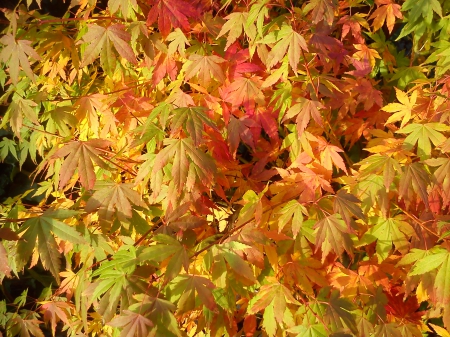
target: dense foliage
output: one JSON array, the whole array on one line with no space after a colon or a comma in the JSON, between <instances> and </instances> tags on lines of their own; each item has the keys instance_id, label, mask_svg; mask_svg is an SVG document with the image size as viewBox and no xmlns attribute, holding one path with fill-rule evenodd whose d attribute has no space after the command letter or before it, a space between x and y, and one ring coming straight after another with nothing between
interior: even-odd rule
<instances>
[{"instance_id":1,"label":"dense foliage","mask_svg":"<svg viewBox=\"0 0 450 337\"><path fill-rule=\"evenodd\" d=\"M96 7L96 0L67 0L67 13L57 18L39 10L41 0L27 0L15 7L4 8L0 40L0 83L4 91L0 101L7 109L1 120L0 159L11 168L6 177L34 163L34 185L19 195L4 196L0 211L0 278L1 282L0 327L4 336L44 336L44 330L63 330L69 336L383 336L450 335L450 148L450 0L221 0L110 0Z\"/></svg>"}]
</instances>

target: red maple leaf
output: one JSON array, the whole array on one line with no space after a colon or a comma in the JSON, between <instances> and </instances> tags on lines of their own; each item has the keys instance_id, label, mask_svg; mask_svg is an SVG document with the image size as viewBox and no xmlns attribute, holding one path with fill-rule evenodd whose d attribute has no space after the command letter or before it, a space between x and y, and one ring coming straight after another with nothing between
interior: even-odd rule
<instances>
[{"instance_id":1,"label":"red maple leaf","mask_svg":"<svg viewBox=\"0 0 450 337\"><path fill-rule=\"evenodd\" d=\"M196 17L200 14L190 2L181 0L150 0L149 5L153 6L148 13L147 22L148 27L158 20L158 27L161 33L164 37L168 35L172 28L180 28L186 31L190 29L188 18L192 17Z\"/></svg>"}]
</instances>

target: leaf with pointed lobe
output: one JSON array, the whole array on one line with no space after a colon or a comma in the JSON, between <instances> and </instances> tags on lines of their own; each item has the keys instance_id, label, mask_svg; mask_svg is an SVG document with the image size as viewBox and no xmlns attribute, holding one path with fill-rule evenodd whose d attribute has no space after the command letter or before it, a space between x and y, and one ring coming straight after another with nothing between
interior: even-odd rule
<instances>
[{"instance_id":1,"label":"leaf with pointed lobe","mask_svg":"<svg viewBox=\"0 0 450 337\"><path fill-rule=\"evenodd\" d=\"M123 313L125 315L120 315L116 317L111 321L107 324L113 327L118 327L122 328L120 335L120 337L134 337L136 336L141 337L149 335L149 328L153 326L153 322L141 314L133 312L129 310L124 310Z\"/></svg>"},{"instance_id":2,"label":"leaf with pointed lobe","mask_svg":"<svg viewBox=\"0 0 450 337\"><path fill-rule=\"evenodd\" d=\"M225 79L224 73L220 64L225 62L226 60L218 56L214 55L204 55L192 54L188 57L190 62L187 67L185 77L186 80L189 80L195 76L197 76L198 83L207 89L211 81L213 77L220 83L224 83Z\"/></svg>"},{"instance_id":3,"label":"leaf with pointed lobe","mask_svg":"<svg viewBox=\"0 0 450 337\"><path fill-rule=\"evenodd\" d=\"M295 74L297 73L298 63L301 57L301 49L308 52L308 48L305 39L300 34L293 30L292 26L284 23L279 30L272 31L257 43L271 44L276 43L272 48L266 60L267 66L270 69L284 58L287 50L287 57L290 65Z\"/></svg>"},{"instance_id":4,"label":"leaf with pointed lobe","mask_svg":"<svg viewBox=\"0 0 450 337\"><path fill-rule=\"evenodd\" d=\"M210 310L215 310L217 306L213 294L214 284L208 279L204 277L196 275L180 275L171 282L169 286L174 293L182 293L178 302L178 309L181 312L189 312L197 307L197 303L196 298L198 298L203 305Z\"/></svg>"},{"instance_id":5,"label":"leaf with pointed lobe","mask_svg":"<svg viewBox=\"0 0 450 337\"><path fill-rule=\"evenodd\" d=\"M323 122L322 117L319 110L324 107L320 102L310 100L302 97L297 100L298 102L289 109L283 119L283 122L297 115L296 121L297 125L297 130L300 137L312 118L319 126L323 126Z\"/></svg>"},{"instance_id":6,"label":"leaf with pointed lobe","mask_svg":"<svg viewBox=\"0 0 450 337\"><path fill-rule=\"evenodd\" d=\"M383 179L385 188L389 191L390 187L394 180L397 175L402 175L403 172L402 167L399 162L395 158L382 154L376 154L368 157L357 164L361 165L360 172L360 178L364 178L371 174L376 174L383 173Z\"/></svg>"},{"instance_id":7,"label":"leaf with pointed lobe","mask_svg":"<svg viewBox=\"0 0 450 337\"><path fill-rule=\"evenodd\" d=\"M431 182L429 174L426 172L423 164L417 162L407 165L405 165L404 172L400 179L399 186L399 198L404 199L408 207L411 202L419 202L419 200L423 200L422 201L428 209L429 207L428 195L427 188Z\"/></svg>"},{"instance_id":8,"label":"leaf with pointed lobe","mask_svg":"<svg viewBox=\"0 0 450 337\"><path fill-rule=\"evenodd\" d=\"M202 186L211 186L214 180L214 176L216 171L216 167L212 159L208 155L197 148L191 138L186 138L182 139L169 139L165 141L166 146L158 153L155 159L155 164L152 170L152 179L151 184L153 189L158 189L159 182L153 179L159 171L165 167L172 160L172 178L177 191L179 192L183 189L190 191L198 184Z\"/></svg>"},{"instance_id":9,"label":"leaf with pointed lobe","mask_svg":"<svg viewBox=\"0 0 450 337\"><path fill-rule=\"evenodd\" d=\"M7 65L8 65L11 81L16 85L19 80L20 66L27 76L33 81L35 81L35 76L30 64L30 57L40 62L41 58L39 55L31 46L32 41L19 39L17 41L12 34L6 34L0 38L0 42L3 46L0 52L0 61Z\"/></svg>"},{"instance_id":10,"label":"leaf with pointed lobe","mask_svg":"<svg viewBox=\"0 0 450 337\"><path fill-rule=\"evenodd\" d=\"M172 28L180 28L185 31L190 31L190 25L188 19L189 18L197 17L199 13L197 11L190 1L178 0L152 0L148 2L151 7L147 17L147 25L150 26L157 21L159 30L164 37L168 36Z\"/></svg>"},{"instance_id":11,"label":"leaf with pointed lobe","mask_svg":"<svg viewBox=\"0 0 450 337\"><path fill-rule=\"evenodd\" d=\"M134 184L126 183L116 183L104 181L97 182L93 188L96 190L87 202L85 208L86 212L92 212L98 209L98 214L101 221L110 221L115 213L117 212L119 220L132 217L132 206L145 206L140 194L132 189Z\"/></svg>"},{"instance_id":12,"label":"leaf with pointed lobe","mask_svg":"<svg viewBox=\"0 0 450 337\"><path fill-rule=\"evenodd\" d=\"M167 36L167 41L170 41L167 51L169 55L173 55L177 50L179 54L179 55L183 57L185 57L185 47L186 45L190 46L190 42L189 41L184 34L179 28L177 28Z\"/></svg>"},{"instance_id":13,"label":"leaf with pointed lobe","mask_svg":"<svg viewBox=\"0 0 450 337\"><path fill-rule=\"evenodd\" d=\"M206 109L202 107L183 107L172 110L173 115L171 125L171 133L173 134L177 133L180 128L183 128L188 134L193 141L195 146L199 146L204 140L203 134L204 128L204 124L217 131L218 131L216 126L205 113Z\"/></svg>"},{"instance_id":14,"label":"leaf with pointed lobe","mask_svg":"<svg viewBox=\"0 0 450 337\"><path fill-rule=\"evenodd\" d=\"M281 232L286 225L291 221L291 226L294 237L295 238L298 234L301 228L303 221L303 214L308 215L307 209L301 204L296 200L291 200L283 206L283 208L277 213L280 214L278 221L278 231Z\"/></svg>"},{"instance_id":15,"label":"leaf with pointed lobe","mask_svg":"<svg viewBox=\"0 0 450 337\"><path fill-rule=\"evenodd\" d=\"M325 317L325 322L330 322L338 327L342 326L341 319L345 324L354 334L358 333L355 317L351 312L358 308L348 299L341 296L338 290L336 290L331 293L329 300Z\"/></svg>"},{"instance_id":16,"label":"leaf with pointed lobe","mask_svg":"<svg viewBox=\"0 0 450 337\"><path fill-rule=\"evenodd\" d=\"M383 107L382 110L388 112L395 113L389 117L386 123L391 123L402 120L401 125L402 129L406 124L413 116L413 110L416 104L418 93L417 91L414 91L408 99L408 94L396 88L395 87L396 93L396 97L400 103L391 103Z\"/></svg>"},{"instance_id":17,"label":"leaf with pointed lobe","mask_svg":"<svg viewBox=\"0 0 450 337\"><path fill-rule=\"evenodd\" d=\"M72 141L66 144L55 152L51 158L65 158L62 167L61 165L59 188L64 188L72 177L77 168L80 181L83 187L89 189L93 188L96 180L93 162L104 169L108 169L110 167L99 157L103 152L100 150L105 149L111 145L110 141L99 139L94 139L87 141Z\"/></svg>"},{"instance_id":18,"label":"leaf with pointed lobe","mask_svg":"<svg viewBox=\"0 0 450 337\"><path fill-rule=\"evenodd\" d=\"M83 37L83 42L88 44L84 53L80 67L84 67L94 62L94 61L101 53L101 59L102 65L110 71L112 71L116 66L112 63L116 57L112 54L111 43L118 53L129 62L136 65L136 58L132 49L128 42L131 40L131 35L125 31L125 26L121 24L115 24L105 27L94 24L88 24L88 32Z\"/></svg>"},{"instance_id":19,"label":"leaf with pointed lobe","mask_svg":"<svg viewBox=\"0 0 450 337\"><path fill-rule=\"evenodd\" d=\"M245 117L238 119L233 116L230 116L230 120L227 126L227 138L230 150L231 155L236 159L236 154L239 144L241 140L253 149L255 148L255 144L253 136L251 132L251 127L256 127L257 125L253 119Z\"/></svg>"},{"instance_id":20,"label":"leaf with pointed lobe","mask_svg":"<svg viewBox=\"0 0 450 337\"><path fill-rule=\"evenodd\" d=\"M265 102L265 98L263 93L260 88L261 88L261 78L257 76L253 76L249 78L243 77L238 78L228 86L224 88L222 92L222 96L224 100L230 103L235 107L240 107L238 106L243 105L246 110L249 114L252 114L255 108L256 104L264 106Z\"/></svg>"},{"instance_id":21,"label":"leaf with pointed lobe","mask_svg":"<svg viewBox=\"0 0 450 337\"><path fill-rule=\"evenodd\" d=\"M56 241L55 236L63 240L76 244L82 244L86 242L77 231L70 226L57 219L72 217L73 213L62 214L58 215L58 211L48 210L40 216L28 220L20 227L19 234L23 233L17 247L17 260L19 265L26 264L36 246L44 269L49 270L59 284L59 273L61 266L60 255Z\"/></svg>"},{"instance_id":22,"label":"leaf with pointed lobe","mask_svg":"<svg viewBox=\"0 0 450 337\"><path fill-rule=\"evenodd\" d=\"M311 0L303 10L305 14L311 11L313 22L315 25L321 21L326 21L329 26L333 25L335 11L337 10L338 6L338 0Z\"/></svg>"},{"instance_id":23,"label":"leaf with pointed lobe","mask_svg":"<svg viewBox=\"0 0 450 337\"><path fill-rule=\"evenodd\" d=\"M346 224L338 214L333 214L320 220L313 226L316 231L316 238L315 242L316 248L316 252L320 247L322 251L322 261L331 251L340 256L345 250L349 255L352 255L353 245L351 238L349 234L350 232Z\"/></svg>"},{"instance_id":24,"label":"leaf with pointed lobe","mask_svg":"<svg viewBox=\"0 0 450 337\"><path fill-rule=\"evenodd\" d=\"M0 126L3 127L9 123L14 134L21 140L21 134L22 128L24 121L25 116L26 120L36 125L39 125L38 115L35 108L38 106L33 100L24 99L18 95L15 94L11 103L8 108Z\"/></svg>"},{"instance_id":25,"label":"leaf with pointed lobe","mask_svg":"<svg viewBox=\"0 0 450 337\"><path fill-rule=\"evenodd\" d=\"M397 131L397 133L405 134L409 134L404 141L404 145L405 149L409 151L413 149L414 145L417 144L417 154L422 160L430 158L431 152L431 142L436 146L438 146L445 142L448 139L440 132L450 131L450 127L444 124L440 123L436 123L418 124L414 123L406 126Z\"/></svg>"},{"instance_id":26,"label":"leaf with pointed lobe","mask_svg":"<svg viewBox=\"0 0 450 337\"><path fill-rule=\"evenodd\" d=\"M248 18L248 12L234 12L224 18L228 21L222 26L220 33L217 37L218 38L228 33L226 46L225 46L224 50L226 50L241 36L243 30L252 42L256 36L256 28L253 23L247 24Z\"/></svg>"},{"instance_id":27,"label":"leaf with pointed lobe","mask_svg":"<svg viewBox=\"0 0 450 337\"><path fill-rule=\"evenodd\" d=\"M369 244L377 240L376 252L380 263L387 258L393 247L397 250L403 253L408 252L410 238L414 235L414 230L411 225L401 219L395 218L379 218L370 220L372 221L376 221L374 225L363 236L360 241L360 244Z\"/></svg>"},{"instance_id":28,"label":"leaf with pointed lobe","mask_svg":"<svg viewBox=\"0 0 450 337\"><path fill-rule=\"evenodd\" d=\"M368 20L374 19L373 24L373 30L374 32L378 30L382 27L385 21L390 34L394 28L396 18L400 19L404 18L400 10L401 6L395 3L391 0L377 0L376 3L378 7L371 15Z\"/></svg>"},{"instance_id":29,"label":"leaf with pointed lobe","mask_svg":"<svg viewBox=\"0 0 450 337\"><path fill-rule=\"evenodd\" d=\"M337 192L333 201L333 210L341 215L342 219L346 222L347 226L350 226L351 222L352 216L354 216L360 219L366 220L366 217L362 211L362 210L357 204L362 202L352 194L347 193L345 190L342 189Z\"/></svg>"}]
</instances>

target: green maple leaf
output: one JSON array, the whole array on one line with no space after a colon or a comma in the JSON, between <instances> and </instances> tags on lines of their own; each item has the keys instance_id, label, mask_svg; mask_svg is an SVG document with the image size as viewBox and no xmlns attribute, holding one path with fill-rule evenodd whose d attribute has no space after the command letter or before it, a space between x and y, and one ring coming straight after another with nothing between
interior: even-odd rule
<instances>
[{"instance_id":1,"label":"green maple leaf","mask_svg":"<svg viewBox=\"0 0 450 337\"><path fill-rule=\"evenodd\" d=\"M448 138L438 131L450 131L450 127L444 124L440 123L435 123L419 124L413 123L397 131L397 133L405 134L409 134L404 141L404 148L409 151L413 149L414 146L417 142L417 154L422 160L430 158L431 154L431 143L437 146L445 142Z\"/></svg>"},{"instance_id":2,"label":"green maple leaf","mask_svg":"<svg viewBox=\"0 0 450 337\"><path fill-rule=\"evenodd\" d=\"M203 133L204 125L206 125L214 129L214 130L218 130L214 123L207 117L204 112L208 109L201 107L181 107L173 110L173 114L171 126L171 133L174 134L178 132L181 127L184 131L188 133L190 137L193 141L195 146L200 145L204 140Z\"/></svg>"},{"instance_id":3,"label":"green maple leaf","mask_svg":"<svg viewBox=\"0 0 450 337\"><path fill-rule=\"evenodd\" d=\"M283 208L277 213L280 214L278 221L278 231L281 232L287 223L291 222L291 226L294 237L295 238L298 234L301 228L303 221L303 214L308 215L307 209L301 204L296 200L291 200L283 206Z\"/></svg>"},{"instance_id":4,"label":"green maple leaf","mask_svg":"<svg viewBox=\"0 0 450 337\"><path fill-rule=\"evenodd\" d=\"M183 139L168 139L164 141L167 146L158 153L155 159L155 164L152 171L152 176L151 185L153 190L159 190L159 181L154 179L157 173L162 169L173 159L172 169L171 173L174 185L179 193L184 188L189 192L199 183L204 186L211 186L214 180L216 169L214 162L207 154L197 148L191 138L185 138Z\"/></svg>"},{"instance_id":5,"label":"green maple leaf","mask_svg":"<svg viewBox=\"0 0 450 337\"><path fill-rule=\"evenodd\" d=\"M54 236L74 244L84 244L85 240L81 236L75 229L59 220L68 218L77 214L79 212L67 210L48 210L40 216L28 220L20 227L19 234L23 233L17 247L17 262L19 266L23 266L31 256L36 245L42 264L45 269L50 271L59 284L59 273L61 266L59 248Z\"/></svg>"},{"instance_id":6,"label":"green maple leaf","mask_svg":"<svg viewBox=\"0 0 450 337\"><path fill-rule=\"evenodd\" d=\"M315 243L316 247L316 252L320 247L322 250L322 260L333 250L337 255L341 255L345 250L350 255L352 255L352 248L353 246L351 238L349 234L350 232L348 227L339 214L333 214L320 220L316 223L314 227L316 230L316 239Z\"/></svg>"},{"instance_id":7,"label":"green maple leaf","mask_svg":"<svg viewBox=\"0 0 450 337\"><path fill-rule=\"evenodd\" d=\"M117 213L119 221L126 221L126 218L132 218L132 205L141 206L145 206L145 205L141 198L140 194L132 189L134 185L130 183L117 183L102 181L97 183L94 187L96 191L88 201L85 208L86 212L92 212L98 209L99 218L102 224L105 224L112 220L113 216Z\"/></svg>"},{"instance_id":8,"label":"green maple leaf","mask_svg":"<svg viewBox=\"0 0 450 337\"><path fill-rule=\"evenodd\" d=\"M109 0L108 3L108 8L111 14L113 14L119 10L119 7L122 14L125 18L131 17L133 15L131 15L133 11L129 10L132 9L136 11L138 7L137 5L137 1L135 0Z\"/></svg>"},{"instance_id":9,"label":"green maple leaf","mask_svg":"<svg viewBox=\"0 0 450 337\"><path fill-rule=\"evenodd\" d=\"M0 43L4 45L0 53L0 59L3 63L8 65L11 81L16 85L19 80L19 65L25 73L31 80L35 81L35 76L31 68L29 58L33 58L38 61L42 59L31 46L32 41L26 40L16 40L12 34L6 34L0 38Z\"/></svg>"},{"instance_id":10,"label":"green maple leaf","mask_svg":"<svg viewBox=\"0 0 450 337\"><path fill-rule=\"evenodd\" d=\"M128 42L131 40L131 35L125 31L125 26L121 24L115 24L111 25L106 28L95 24L88 24L88 32L83 37L83 42L88 43L88 45L83 55L83 59L80 67L84 67L94 62L100 53L100 61L103 67L109 72L113 72L116 66L116 58L114 53L112 53L112 44L119 54L121 56L133 64L137 64L136 58L132 49Z\"/></svg>"},{"instance_id":11,"label":"green maple leaf","mask_svg":"<svg viewBox=\"0 0 450 337\"><path fill-rule=\"evenodd\" d=\"M308 51L308 48L305 39L300 34L293 30L292 26L287 24L282 24L281 29L273 31L267 35L257 43L271 44L275 44L268 55L266 63L269 69L279 62L285 57L287 50L287 56L290 65L294 72L297 73L297 67L298 63L301 58L301 49Z\"/></svg>"},{"instance_id":12,"label":"green maple leaf","mask_svg":"<svg viewBox=\"0 0 450 337\"><path fill-rule=\"evenodd\" d=\"M363 236L360 241L360 244L369 244L377 240L376 250L379 262L380 263L388 257L392 249L392 245L394 245L396 249L403 253L407 252L409 248L409 240L415 233L411 225L401 219L395 218L379 218L377 217L370 219L370 222L375 223Z\"/></svg>"},{"instance_id":13,"label":"green maple leaf","mask_svg":"<svg viewBox=\"0 0 450 337\"><path fill-rule=\"evenodd\" d=\"M93 189L96 180L93 162L104 169L108 169L110 167L100 158L101 150L99 149L104 149L111 145L110 141L99 139L94 139L87 141L72 141L66 144L55 152L51 158L61 158L66 157L61 167L60 174L59 188L62 189L69 181L73 176L74 172L78 167L78 173L80 180L82 186L88 189Z\"/></svg>"},{"instance_id":14,"label":"green maple leaf","mask_svg":"<svg viewBox=\"0 0 450 337\"><path fill-rule=\"evenodd\" d=\"M139 313L136 313L129 310L124 310L122 315L117 316L107 324L114 327L120 327L122 328L120 336L121 337L147 336L149 333L149 327L153 327L153 322Z\"/></svg>"},{"instance_id":15,"label":"green maple leaf","mask_svg":"<svg viewBox=\"0 0 450 337\"><path fill-rule=\"evenodd\" d=\"M442 9L440 4L438 0L406 0L402 6L402 11L409 11L409 16L411 19L411 21L416 21L422 16L428 24L431 24L433 17L433 11L441 17L442 17Z\"/></svg>"}]
</instances>

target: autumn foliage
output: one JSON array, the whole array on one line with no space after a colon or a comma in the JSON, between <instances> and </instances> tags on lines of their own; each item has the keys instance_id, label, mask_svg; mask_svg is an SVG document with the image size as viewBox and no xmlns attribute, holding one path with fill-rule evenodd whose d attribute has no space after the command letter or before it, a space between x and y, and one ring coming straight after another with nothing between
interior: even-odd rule
<instances>
[{"instance_id":1,"label":"autumn foliage","mask_svg":"<svg viewBox=\"0 0 450 337\"><path fill-rule=\"evenodd\" d=\"M20 169L28 162L35 163L35 188L2 201L0 212L0 336L44 336L43 330L63 330L69 336L270 336L377 336L450 336L450 74L450 0L111 0L97 8L95 0L66 1L68 9L63 17L53 17L40 10L41 0L27 0L13 8L3 8L3 29L0 36L0 101L8 108L1 119L0 159ZM40 197L33 205L25 201L28 196Z\"/></svg>"}]
</instances>

